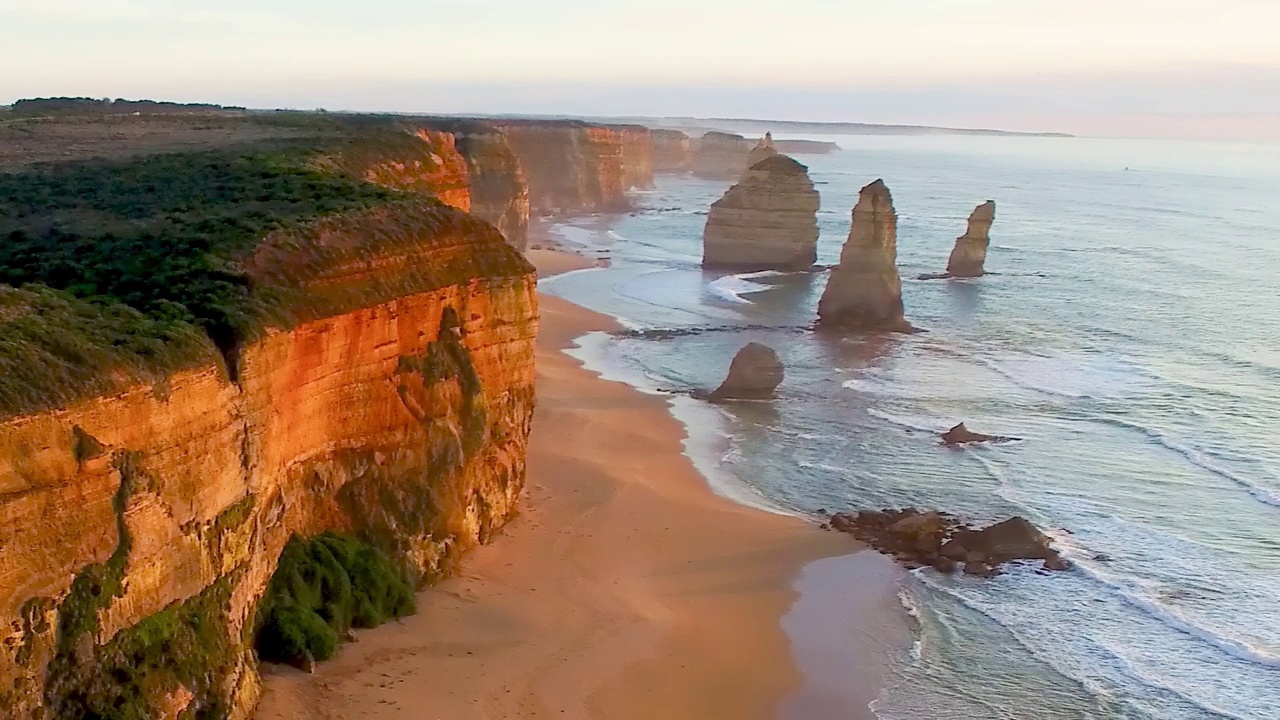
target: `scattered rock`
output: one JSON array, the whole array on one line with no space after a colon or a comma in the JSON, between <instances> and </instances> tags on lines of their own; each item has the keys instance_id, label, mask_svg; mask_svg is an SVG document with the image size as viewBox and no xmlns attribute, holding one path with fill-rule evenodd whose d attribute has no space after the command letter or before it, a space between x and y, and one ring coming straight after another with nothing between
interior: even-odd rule
<instances>
[{"instance_id":1,"label":"scattered rock","mask_svg":"<svg viewBox=\"0 0 1280 720\"><path fill-rule=\"evenodd\" d=\"M831 273L818 307L818 327L844 330L912 332L913 328L904 320L900 278L896 265L896 229L897 219L890 192L882 180L877 180L862 189L857 203L852 213L852 228L842 250L839 264Z\"/></svg>"},{"instance_id":2,"label":"scattered rock","mask_svg":"<svg viewBox=\"0 0 1280 720\"><path fill-rule=\"evenodd\" d=\"M712 205L705 225L703 237L704 248L702 264L704 268L720 268L748 271L774 270L795 271L807 269L814 264L819 233L817 215L820 205L820 197L807 173L807 167L786 156L774 153L749 168L741 180Z\"/></svg>"},{"instance_id":3,"label":"scattered rock","mask_svg":"<svg viewBox=\"0 0 1280 720\"><path fill-rule=\"evenodd\" d=\"M751 342L738 351L731 364L726 380L707 397L712 400L752 399L756 400L772 398L776 389L782 382L785 374L784 367L776 352L770 347L761 343Z\"/></svg>"},{"instance_id":4,"label":"scattered rock","mask_svg":"<svg viewBox=\"0 0 1280 720\"><path fill-rule=\"evenodd\" d=\"M316 662L314 657L309 650L304 650L303 655L293 663L296 668L306 673L311 674L315 673Z\"/></svg>"},{"instance_id":5,"label":"scattered rock","mask_svg":"<svg viewBox=\"0 0 1280 720\"><path fill-rule=\"evenodd\" d=\"M1000 442L1007 442L1019 439L1013 437L983 434L969 431L963 421L941 435L942 442L951 446L975 443Z\"/></svg>"},{"instance_id":6,"label":"scattered rock","mask_svg":"<svg viewBox=\"0 0 1280 720\"><path fill-rule=\"evenodd\" d=\"M908 508L897 510L861 511L855 514L839 513L831 517L830 525L833 529L851 534L879 551L892 555L904 565L911 568L931 566L941 572L951 573L961 568L967 574L988 578L999 573L1000 565L1017 560L1041 560L1046 570L1067 570L1071 565L1051 546L1050 539L1024 518L1015 517L976 531L947 513Z\"/></svg>"}]
</instances>

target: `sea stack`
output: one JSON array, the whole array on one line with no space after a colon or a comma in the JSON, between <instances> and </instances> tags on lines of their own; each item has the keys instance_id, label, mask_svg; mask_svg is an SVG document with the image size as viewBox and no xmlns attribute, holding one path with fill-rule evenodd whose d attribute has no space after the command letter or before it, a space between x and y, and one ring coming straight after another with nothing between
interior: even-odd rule
<instances>
[{"instance_id":1,"label":"sea stack","mask_svg":"<svg viewBox=\"0 0 1280 720\"><path fill-rule=\"evenodd\" d=\"M877 180L861 190L859 199L852 213L852 228L842 250L839 264L832 271L818 307L818 325L825 329L910 332L913 328L904 320L900 278L896 266L896 215L889 190L882 180Z\"/></svg>"},{"instance_id":2,"label":"sea stack","mask_svg":"<svg viewBox=\"0 0 1280 720\"><path fill-rule=\"evenodd\" d=\"M953 277L977 277L984 274L984 265L989 243L989 232L994 220L996 206L994 201L989 200L975 208L969 217L967 230L964 235L958 238L949 259L946 276Z\"/></svg>"},{"instance_id":3,"label":"sea stack","mask_svg":"<svg viewBox=\"0 0 1280 720\"><path fill-rule=\"evenodd\" d=\"M770 347L761 343L751 342L738 351L732 362L726 380L708 398L712 400L760 400L772 398L776 389L784 379L784 368L776 352Z\"/></svg>"},{"instance_id":4,"label":"sea stack","mask_svg":"<svg viewBox=\"0 0 1280 720\"><path fill-rule=\"evenodd\" d=\"M762 161L779 154L775 148L771 132L767 132L764 136L749 153L747 159L745 172L749 171Z\"/></svg>"},{"instance_id":5,"label":"sea stack","mask_svg":"<svg viewBox=\"0 0 1280 720\"><path fill-rule=\"evenodd\" d=\"M703 267L746 271L777 270L789 271L809 268L816 261L816 245L819 234L817 219L820 197L807 173L807 167L784 155L775 154L750 167L743 178L711 206L704 232Z\"/></svg>"},{"instance_id":6,"label":"sea stack","mask_svg":"<svg viewBox=\"0 0 1280 720\"><path fill-rule=\"evenodd\" d=\"M748 140L740 135L715 131L708 131L697 141L697 148L692 161L692 169L695 175L711 179L730 179L739 177L747 166L746 160L751 151L751 146Z\"/></svg>"}]
</instances>

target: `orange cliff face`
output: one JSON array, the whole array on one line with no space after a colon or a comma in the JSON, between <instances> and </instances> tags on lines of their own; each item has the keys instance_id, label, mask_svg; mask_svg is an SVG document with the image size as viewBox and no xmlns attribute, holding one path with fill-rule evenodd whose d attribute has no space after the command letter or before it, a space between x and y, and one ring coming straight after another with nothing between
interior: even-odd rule
<instances>
[{"instance_id":1,"label":"orange cliff face","mask_svg":"<svg viewBox=\"0 0 1280 720\"><path fill-rule=\"evenodd\" d=\"M499 131L488 127L474 127L457 131L457 147L466 160L470 172L472 213L496 226L513 246L522 251L526 246L530 207L529 187L521 164L506 135Z\"/></svg>"},{"instance_id":2,"label":"orange cliff face","mask_svg":"<svg viewBox=\"0 0 1280 720\"><path fill-rule=\"evenodd\" d=\"M649 128L638 125L618 125L609 127L618 133L621 139L624 183L628 189L654 189L655 160L654 155L654 141Z\"/></svg>"},{"instance_id":3,"label":"orange cliff face","mask_svg":"<svg viewBox=\"0 0 1280 720\"><path fill-rule=\"evenodd\" d=\"M362 172L355 173L369 181L386 187L433 195L446 204L464 211L472 211L471 177L468 162L458 150L454 134L425 128L415 128L406 132L421 141L421 146L406 152L401 150L390 157L369 159Z\"/></svg>"},{"instance_id":4,"label":"orange cliff face","mask_svg":"<svg viewBox=\"0 0 1280 720\"><path fill-rule=\"evenodd\" d=\"M0 716L54 720L60 688L91 681L106 657L126 657L139 634L153 634L189 610L208 623L195 684L146 689L162 696L152 706L182 711L216 706L237 720L250 717L260 691L252 644L252 618L284 544L292 533L310 535L327 529L362 532L400 550L423 577L440 576L468 548L485 540L512 516L524 480L526 444L534 401L533 344L538 324L533 270L488 224L434 205L421 208L386 209L321 222L307 231L271 235L244 262L255 285L283 300L308 299L233 357L235 383L216 359L172 374L157 384L136 386L36 414L0 419ZM60 647L59 627L71 621L93 629L75 647Z\"/></svg>"},{"instance_id":5,"label":"orange cliff face","mask_svg":"<svg viewBox=\"0 0 1280 720\"><path fill-rule=\"evenodd\" d=\"M574 121L504 121L500 126L518 157L528 182L531 210L548 214L575 212L621 211L630 207L624 192L629 188L625 170L623 138L618 130Z\"/></svg>"}]
</instances>

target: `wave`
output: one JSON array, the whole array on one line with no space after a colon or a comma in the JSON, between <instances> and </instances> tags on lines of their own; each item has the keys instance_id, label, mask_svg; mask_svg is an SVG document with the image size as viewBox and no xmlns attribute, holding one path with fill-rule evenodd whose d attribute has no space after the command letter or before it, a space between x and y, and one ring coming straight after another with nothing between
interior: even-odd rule
<instances>
[{"instance_id":1,"label":"wave","mask_svg":"<svg viewBox=\"0 0 1280 720\"><path fill-rule=\"evenodd\" d=\"M894 425L915 431L934 434L944 432L954 426L954 421L946 419L927 417L906 417L894 415L874 408L869 408L865 411L870 415L886 421Z\"/></svg>"},{"instance_id":2,"label":"wave","mask_svg":"<svg viewBox=\"0 0 1280 720\"><path fill-rule=\"evenodd\" d=\"M1237 473L1216 464L1203 452L1177 441L1161 430L1113 417L1104 416L1097 419L1109 424L1141 432L1161 446L1178 454L1192 464L1241 487L1257 500L1272 507L1280 507L1280 491L1259 484Z\"/></svg>"},{"instance_id":3,"label":"wave","mask_svg":"<svg viewBox=\"0 0 1280 720\"><path fill-rule=\"evenodd\" d=\"M975 360L1018 386L1044 394L1076 400L1130 395L1150 385L1152 377L1144 368L1125 360L1058 355L1046 356L1025 354L1003 359L995 359L978 355Z\"/></svg>"},{"instance_id":4,"label":"wave","mask_svg":"<svg viewBox=\"0 0 1280 720\"><path fill-rule=\"evenodd\" d=\"M770 286L752 282L749 277L760 277L761 273L749 273L742 275L727 275L709 283L707 287L713 295L725 301L737 304L752 304L751 300L746 299L742 296L771 290Z\"/></svg>"}]
</instances>

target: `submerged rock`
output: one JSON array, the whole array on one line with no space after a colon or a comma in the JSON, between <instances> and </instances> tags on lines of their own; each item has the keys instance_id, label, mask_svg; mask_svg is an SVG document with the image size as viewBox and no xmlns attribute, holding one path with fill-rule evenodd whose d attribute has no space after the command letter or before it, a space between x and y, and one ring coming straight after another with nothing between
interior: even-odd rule
<instances>
[{"instance_id":1,"label":"submerged rock","mask_svg":"<svg viewBox=\"0 0 1280 720\"><path fill-rule=\"evenodd\" d=\"M863 331L887 331L910 332L914 329L904 319L900 279L896 265L896 216L890 192L882 180L877 180L862 189L857 203L852 213L852 228L841 253L840 262L832 271L818 307L818 323L821 328Z\"/></svg>"},{"instance_id":2,"label":"submerged rock","mask_svg":"<svg viewBox=\"0 0 1280 720\"><path fill-rule=\"evenodd\" d=\"M1018 439L1012 437L977 433L969 430L962 421L941 435L943 442L948 445L957 445L988 442L1006 442Z\"/></svg>"},{"instance_id":3,"label":"submerged rock","mask_svg":"<svg viewBox=\"0 0 1280 720\"><path fill-rule=\"evenodd\" d=\"M738 351L731 364L726 380L707 397L713 400L746 399L767 399L772 398L776 389L784 379L784 367L776 352L770 347L761 343L751 342Z\"/></svg>"},{"instance_id":4,"label":"submerged rock","mask_svg":"<svg viewBox=\"0 0 1280 720\"><path fill-rule=\"evenodd\" d=\"M852 535L881 552L892 555L903 564L911 568L929 566L947 574L961 568L967 574L988 578L1000 573L1000 565L1019 560L1041 560L1046 570L1068 570L1071 564L1053 548L1049 538L1026 519L1017 516L978 530L973 529L946 513L908 508L897 510L862 511L855 514L839 513L831 517L829 527Z\"/></svg>"},{"instance_id":5,"label":"submerged rock","mask_svg":"<svg viewBox=\"0 0 1280 720\"><path fill-rule=\"evenodd\" d=\"M817 212L820 206L820 197L807 173L807 167L784 155L774 154L751 167L740 181L711 206L704 230L703 267L743 270L801 270L809 268L815 262L818 235Z\"/></svg>"}]
</instances>

